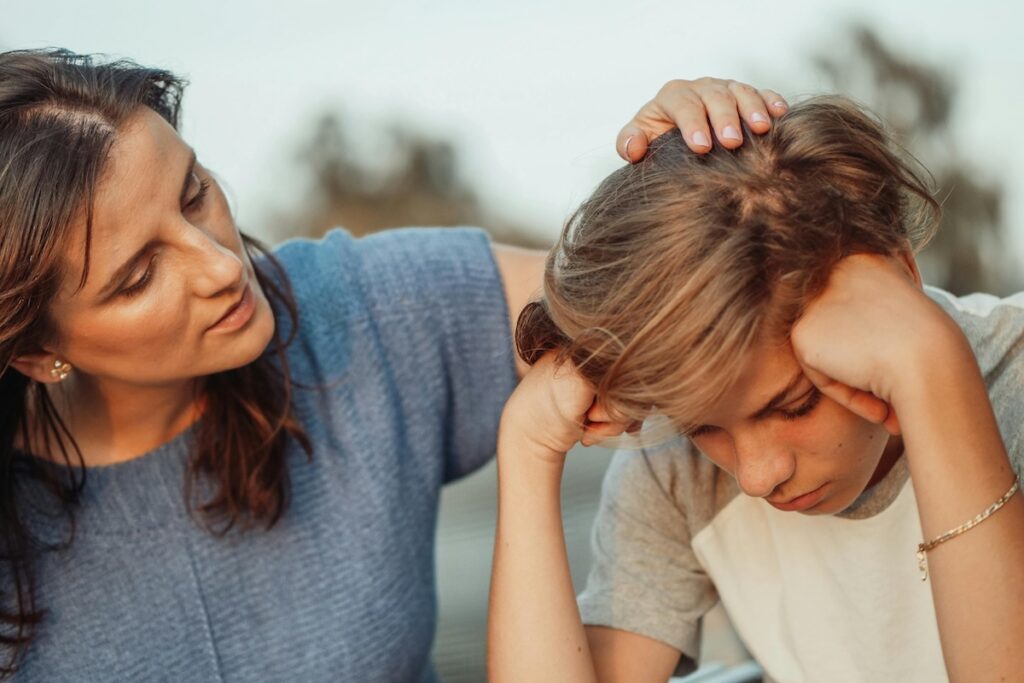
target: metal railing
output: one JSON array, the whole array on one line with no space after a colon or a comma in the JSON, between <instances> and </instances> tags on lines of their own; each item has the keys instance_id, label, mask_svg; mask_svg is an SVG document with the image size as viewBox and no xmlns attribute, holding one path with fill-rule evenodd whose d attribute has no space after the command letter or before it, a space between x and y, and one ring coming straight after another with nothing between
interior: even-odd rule
<instances>
[{"instance_id":1,"label":"metal railing","mask_svg":"<svg viewBox=\"0 0 1024 683\"><path fill-rule=\"evenodd\" d=\"M755 662L750 661L729 667L719 664L707 664L702 666L696 671L689 675L670 679L670 683L760 683L763 675L763 669Z\"/></svg>"}]
</instances>

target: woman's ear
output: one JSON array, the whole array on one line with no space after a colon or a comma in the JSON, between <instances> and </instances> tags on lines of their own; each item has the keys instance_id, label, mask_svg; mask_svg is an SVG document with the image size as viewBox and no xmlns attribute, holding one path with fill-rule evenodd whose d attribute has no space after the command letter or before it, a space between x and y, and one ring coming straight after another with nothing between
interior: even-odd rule
<instances>
[{"instance_id":1,"label":"woman's ear","mask_svg":"<svg viewBox=\"0 0 1024 683\"><path fill-rule=\"evenodd\" d=\"M71 365L52 352L41 351L34 353L24 354L17 357L12 361L11 366L27 377L41 383L58 383L64 379L71 370Z\"/></svg>"}]
</instances>

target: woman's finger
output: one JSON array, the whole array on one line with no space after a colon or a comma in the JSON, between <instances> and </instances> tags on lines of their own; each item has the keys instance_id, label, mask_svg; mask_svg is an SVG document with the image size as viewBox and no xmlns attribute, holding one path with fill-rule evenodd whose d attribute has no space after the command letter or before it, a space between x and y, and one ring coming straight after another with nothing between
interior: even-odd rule
<instances>
[{"instance_id":1,"label":"woman's finger","mask_svg":"<svg viewBox=\"0 0 1024 683\"><path fill-rule=\"evenodd\" d=\"M616 150L620 157L630 163L634 163L642 159L646 153L648 145L648 141L647 136L640 127L636 116L632 121L621 129L617 137Z\"/></svg>"},{"instance_id":2,"label":"woman's finger","mask_svg":"<svg viewBox=\"0 0 1024 683\"><path fill-rule=\"evenodd\" d=\"M732 149L740 146L743 142L741 122L736 98L726 85L721 82L715 81L699 87L698 92L718 141L726 148Z\"/></svg>"},{"instance_id":3,"label":"woman's finger","mask_svg":"<svg viewBox=\"0 0 1024 683\"><path fill-rule=\"evenodd\" d=\"M653 101L644 106L629 124L620 131L617 140L617 150L622 158L634 164L645 156L650 141L672 128L679 128L688 147L694 152L703 153L712 149L711 137L706 110L698 97L690 90L671 89L667 91L663 87L663 92Z\"/></svg>"},{"instance_id":4,"label":"woman's finger","mask_svg":"<svg viewBox=\"0 0 1024 683\"><path fill-rule=\"evenodd\" d=\"M758 90L747 84L735 81L731 81L727 87L735 98L740 116L747 124L750 130L757 134L766 133L771 127L770 115L767 106Z\"/></svg>"},{"instance_id":5,"label":"woman's finger","mask_svg":"<svg viewBox=\"0 0 1024 683\"><path fill-rule=\"evenodd\" d=\"M651 103L651 112L668 119L681 131L684 141L691 150L697 153L709 152L712 146L711 129L709 125L708 112L699 92L697 82L675 80L665 84Z\"/></svg>"},{"instance_id":6,"label":"woman's finger","mask_svg":"<svg viewBox=\"0 0 1024 683\"><path fill-rule=\"evenodd\" d=\"M761 89L759 93L765 105L772 116L776 118L783 115L788 111L789 107L788 103L785 98L775 91L768 89Z\"/></svg>"}]
</instances>

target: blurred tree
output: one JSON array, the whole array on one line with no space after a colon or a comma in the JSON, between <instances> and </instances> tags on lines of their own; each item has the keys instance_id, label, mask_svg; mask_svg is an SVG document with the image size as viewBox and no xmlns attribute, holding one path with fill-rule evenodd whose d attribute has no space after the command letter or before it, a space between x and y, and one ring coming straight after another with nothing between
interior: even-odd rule
<instances>
[{"instance_id":1,"label":"blurred tree","mask_svg":"<svg viewBox=\"0 0 1024 683\"><path fill-rule=\"evenodd\" d=\"M509 221L484 210L474 190L463 182L459 173L459 156L451 142L428 137L404 124L392 125L384 131L387 143L378 154L367 154L351 143L346 124L337 113L326 112L315 122L310 139L299 149L298 162L311 179L307 197L295 214L284 217L279 224L303 226L302 232L294 232L289 235L317 236L335 226L343 226L358 235L392 227L473 225L487 228L498 241L525 246L547 246Z\"/></svg>"},{"instance_id":2,"label":"blurred tree","mask_svg":"<svg viewBox=\"0 0 1024 683\"><path fill-rule=\"evenodd\" d=\"M847 51L833 44L830 50L813 56L814 63L831 81L837 91L858 97L886 121L902 145L916 156L932 173L943 209L942 228L919 258L927 281L960 295L976 291L1005 295L1022 288L1021 269L1010 248L1003 219L1004 191L1000 184L977 172L975 164L962 153L951 125L958 89L954 78L945 69L916 61L891 49L867 25L855 24L847 29Z\"/></svg>"}]
</instances>

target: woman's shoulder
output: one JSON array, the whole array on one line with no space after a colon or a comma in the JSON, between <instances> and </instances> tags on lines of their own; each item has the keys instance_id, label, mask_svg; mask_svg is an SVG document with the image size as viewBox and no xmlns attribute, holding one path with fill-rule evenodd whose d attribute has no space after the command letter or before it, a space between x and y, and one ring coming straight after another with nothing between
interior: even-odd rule
<instances>
[{"instance_id":1,"label":"woman's shoulder","mask_svg":"<svg viewBox=\"0 0 1024 683\"><path fill-rule=\"evenodd\" d=\"M332 325L361 318L400 313L422 313L430 298L447 286L456 290L483 284L500 288L500 280L486 233L477 228L398 228L358 237L341 228L334 228L318 238L292 238L278 245L270 252L280 268L264 267L263 271L280 283L282 274L304 319L303 327L322 319Z\"/></svg>"},{"instance_id":2,"label":"woman's shoulder","mask_svg":"<svg viewBox=\"0 0 1024 683\"><path fill-rule=\"evenodd\" d=\"M279 244L272 251L272 255L281 267L298 302L303 303L306 298L323 298L314 296L328 288L334 295L333 304L356 298L354 286L358 281L357 267L359 258L356 247L357 241L350 233L341 229L333 229L319 238L293 238Z\"/></svg>"},{"instance_id":3,"label":"woman's shoulder","mask_svg":"<svg viewBox=\"0 0 1024 683\"><path fill-rule=\"evenodd\" d=\"M467 291L500 291L501 282L487 233L477 228L407 228L391 229L358 238L341 228L334 228L318 239L304 238L291 239L277 246L272 252L287 277L297 303L307 319L325 313L334 321L340 313L347 318L400 314L423 315L437 299L448 300L455 293Z\"/></svg>"}]
</instances>

